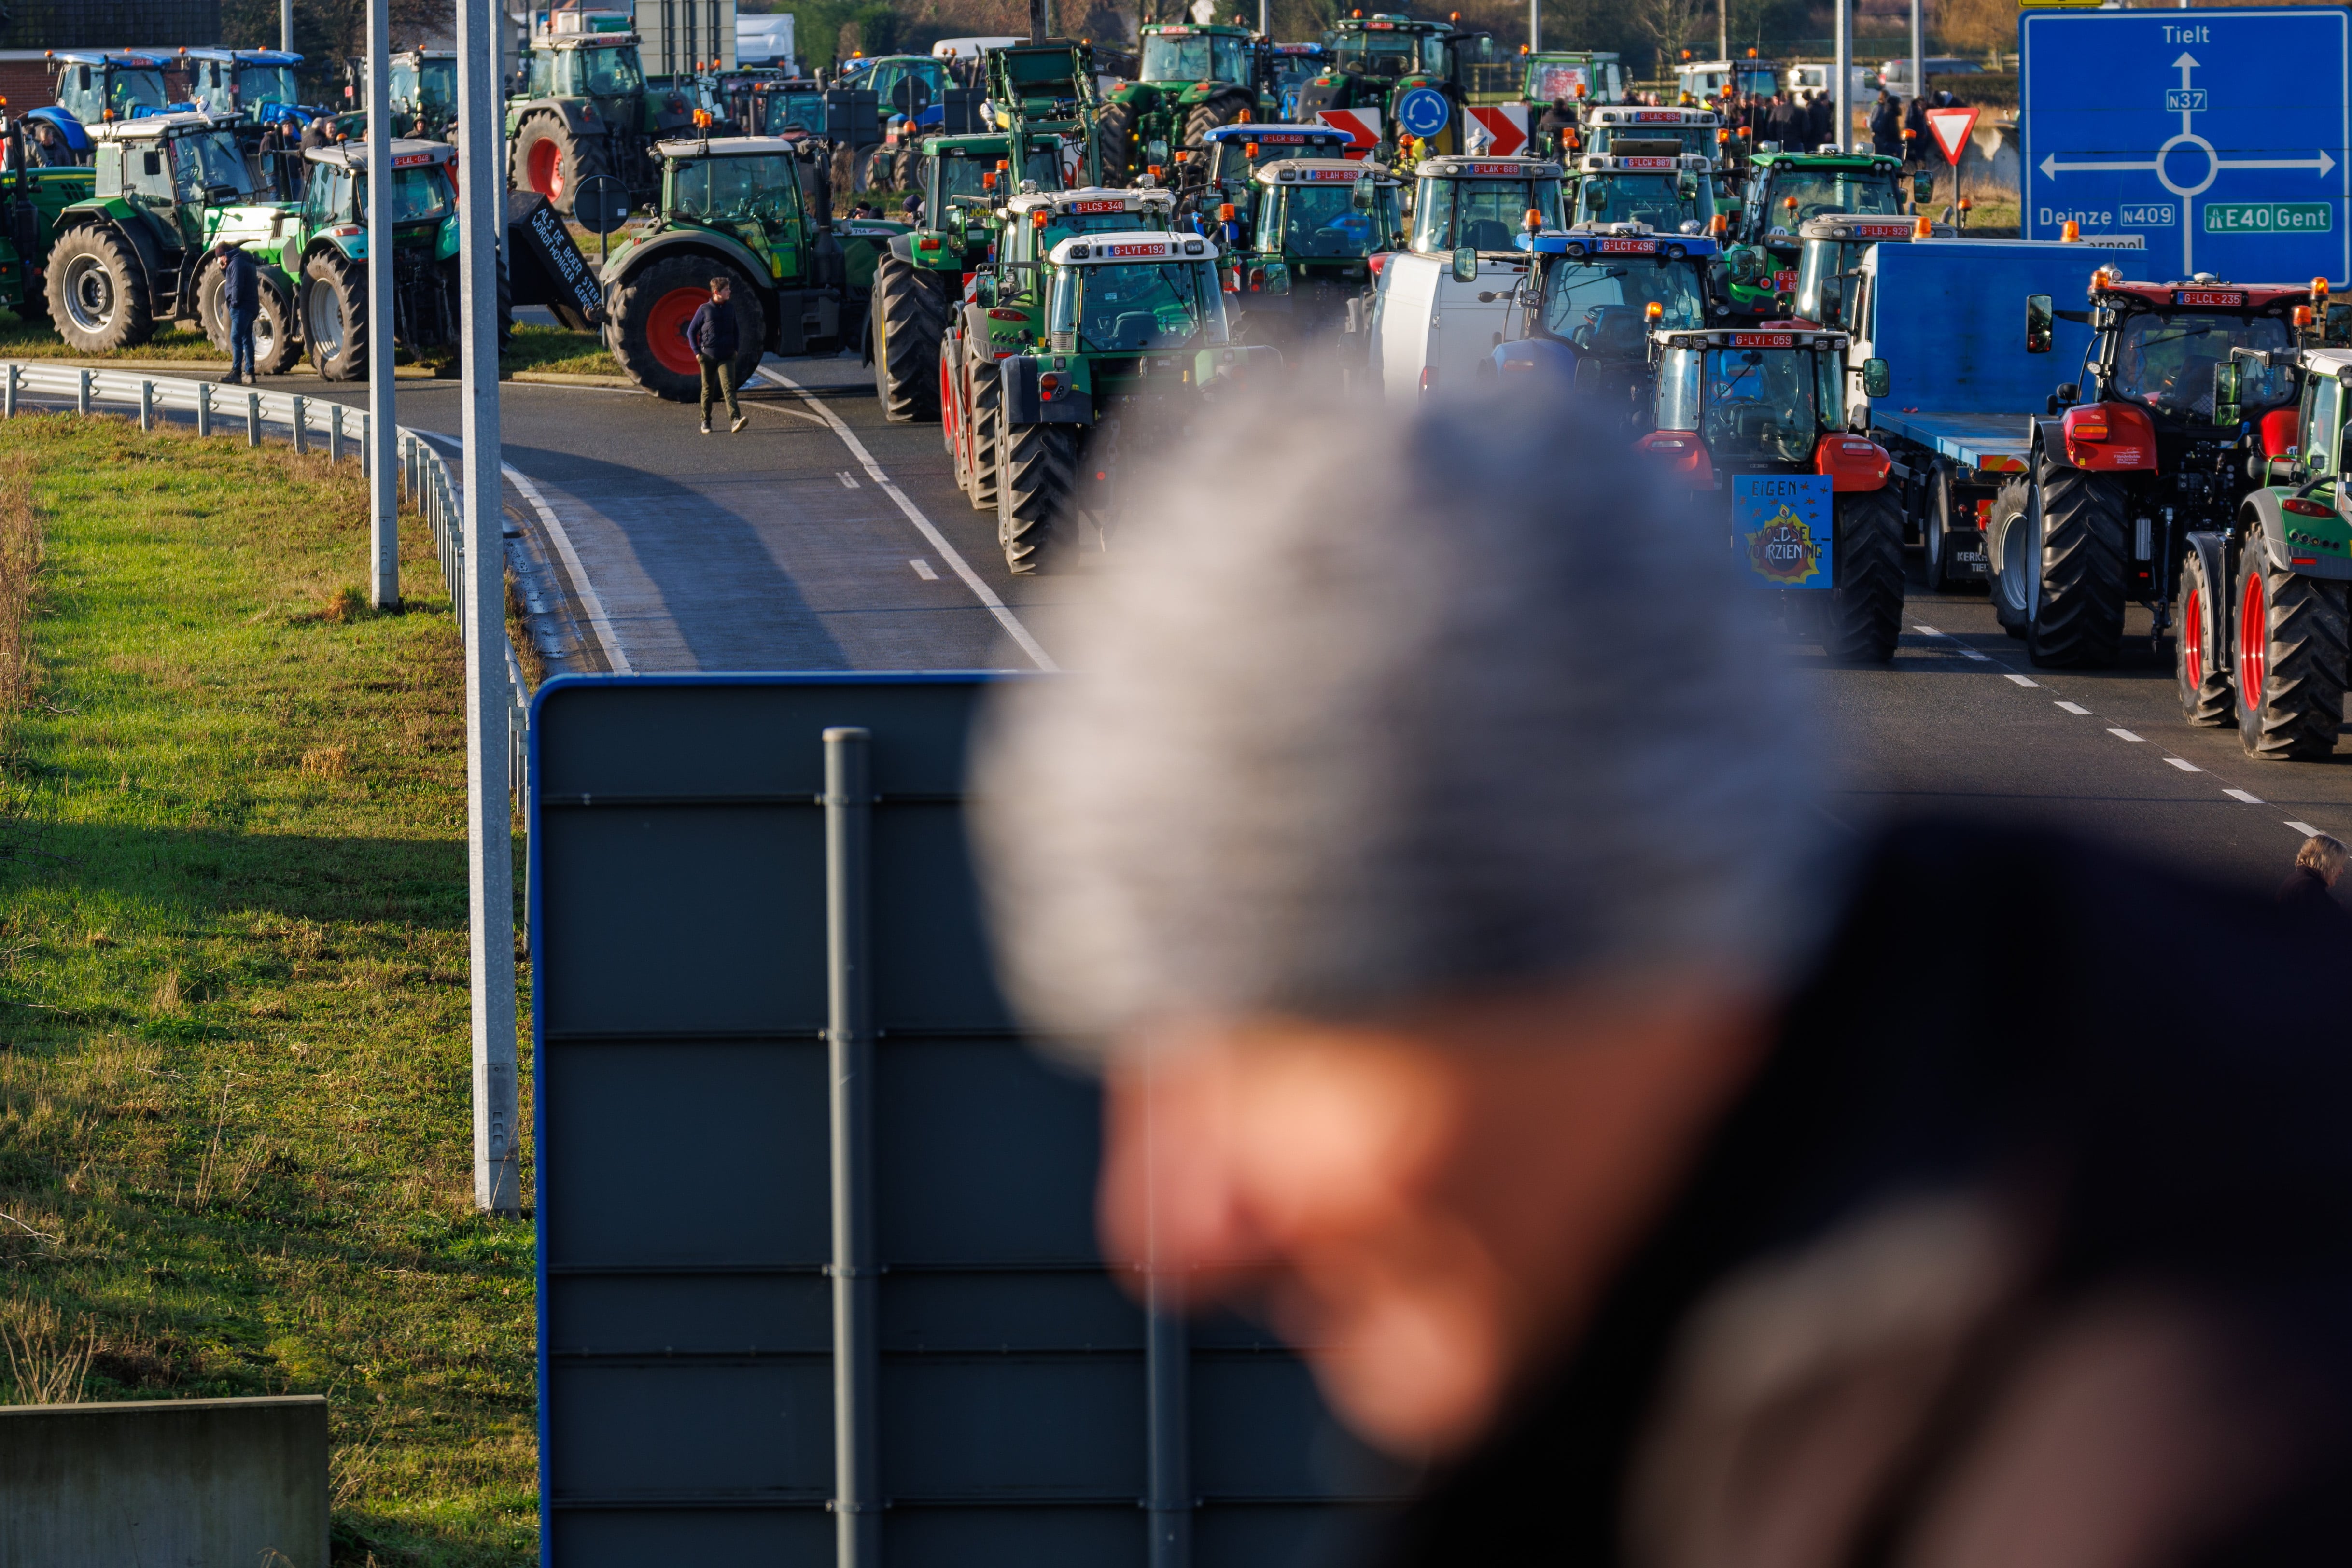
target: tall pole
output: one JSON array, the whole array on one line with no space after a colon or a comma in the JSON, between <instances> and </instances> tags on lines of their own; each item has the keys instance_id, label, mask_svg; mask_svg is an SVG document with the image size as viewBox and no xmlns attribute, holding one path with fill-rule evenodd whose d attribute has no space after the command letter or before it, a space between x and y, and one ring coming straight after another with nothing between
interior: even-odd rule
<instances>
[{"instance_id":1,"label":"tall pole","mask_svg":"<svg viewBox=\"0 0 2352 1568\"><path fill-rule=\"evenodd\" d=\"M879 1568L881 1493L878 1471L878 1262L875 1243L873 1182L874 1037L869 945L872 787L869 731L840 726L823 731L828 942L828 1055L833 1267L836 1568Z\"/></svg>"},{"instance_id":2,"label":"tall pole","mask_svg":"<svg viewBox=\"0 0 2352 1568\"><path fill-rule=\"evenodd\" d=\"M498 0L458 0L463 479L465 519L463 596L467 679L470 963L476 1196L479 1208L506 1215L520 1214L510 816L507 765L509 743L502 527L502 463L498 395L497 270L501 247L504 172L499 157L501 99L498 76Z\"/></svg>"},{"instance_id":3,"label":"tall pole","mask_svg":"<svg viewBox=\"0 0 2352 1568\"><path fill-rule=\"evenodd\" d=\"M289 53L293 51L293 16L292 0L280 0L280 46L282 50Z\"/></svg>"},{"instance_id":4,"label":"tall pole","mask_svg":"<svg viewBox=\"0 0 2352 1568\"><path fill-rule=\"evenodd\" d=\"M1852 61L1852 0L1835 0L1835 76L1834 111L1836 125L1834 141L1841 149L1849 148L1853 142Z\"/></svg>"},{"instance_id":5,"label":"tall pole","mask_svg":"<svg viewBox=\"0 0 2352 1568\"><path fill-rule=\"evenodd\" d=\"M368 457L371 528L371 603L379 609L395 609L401 602L396 489L396 412L392 355L387 333L379 339L383 350L368 355L370 416ZM393 248L388 114L389 0L370 0L367 27L367 205L364 216L370 258L390 258ZM388 265L371 265L367 269L367 319L375 324L393 321L393 268Z\"/></svg>"},{"instance_id":6,"label":"tall pole","mask_svg":"<svg viewBox=\"0 0 2352 1568\"><path fill-rule=\"evenodd\" d=\"M1922 0L1910 0L1910 80L1915 100L1923 100L1925 94L1924 68L1924 40L1922 13ZM1927 150L1923 147L1916 150L1923 158Z\"/></svg>"},{"instance_id":7,"label":"tall pole","mask_svg":"<svg viewBox=\"0 0 2352 1568\"><path fill-rule=\"evenodd\" d=\"M1538 52L1542 48L1540 26L1540 0L1529 0L1528 17L1529 35L1528 47L1530 53Z\"/></svg>"},{"instance_id":8,"label":"tall pole","mask_svg":"<svg viewBox=\"0 0 2352 1568\"><path fill-rule=\"evenodd\" d=\"M1718 0L1717 58L1728 63L1730 59L1727 27L1727 0ZM1736 77L1731 85L1738 85Z\"/></svg>"},{"instance_id":9,"label":"tall pole","mask_svg":"<svg viewBox=\"0 0 2352 1568\"><path fill-rule=\"evenodd\" d=\"M1041 41L1048 36L1049 28L1048 11L1049 0L1029 0L1030 35L1032 43Z\"/></svg>"}]
</instances>

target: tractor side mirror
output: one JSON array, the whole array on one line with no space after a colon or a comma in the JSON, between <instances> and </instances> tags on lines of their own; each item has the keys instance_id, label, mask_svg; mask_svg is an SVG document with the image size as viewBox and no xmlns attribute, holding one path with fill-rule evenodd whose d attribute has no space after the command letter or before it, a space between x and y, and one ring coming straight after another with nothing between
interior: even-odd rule
<instances>
[{"instance_id":1,"label":"tractor side mirror","mask_svg":"<svg viewBox=\"0 0 2352 1568\"><path fill-rule=\"evenodd\" d=\"M1864 391L1868 397L1884 398L1891 394L1891 374L1888 363L1885 358L1873 357L1865 360L1863 368Z\"/></svg>"},{"instance_id":2,"label":"tractor side mirror","mask_svg":"<svg viewBox=\"0 0 2352 1568\"><path fill-rule=\"evenodd\" d=\"M92 78L90 69L87 65L78 68L78 86L80 91L89 91L92 87Z\"/></svg>"},{"instance_id":3,"label":"tractor side mirror","mask_svg":"<svg viewBox=\"0 0 2352 1568\"><path fill-rule=\"evenodd\" d=\"M1677 175L1676 191L1679 198L1685 200L1694 200L1698 193L1698 184L1695 175L1686 171Z\"/></svg>"},{"instance_id":4,"label":"tractor side mirror","mask_svg":"<svg viewBox=\"0 0 2352 1568\"><path fill-rule=\"evenodd\" d=\"M2053 351L2054 343L2054 312L2052 296L2045 294L2028 295L2026 301L2026 353L2035 354L2047 353Z\"/></svg>"},{"instance_id":5,"label":"tractor side mirror","mask_svg":"<svg viewBox=\"0 0 2352 1568\"><path fill-rule=\"evenodd\" d=\"M1478 263L1477 253L1474 247L1465 247L1453 250L1451 264L1452 276L1456 282L1474 283L1478 277Z\"/></svg>"},{"instance_id":6,"label":"tractor side mirror","mask_svg":"<svg viewBox=\"0 0 2352 1568\"><path fill-rule=\"evenodd\" d=\"M2213 372L2213 400L2212 423L2218 426L2234 427L2241 422L2243 375L2242 367L2232 360L2215 364Z\"/></svg>"},{"instance_id":7,"label":"tractor side mirror","mask_svg":"<svg viewBox=\"0 0 2352 1568\"><path fill-rule=\"evenodd\" d=\"M1931 173L1922 172L1915 174L1912 184L1913 201L1917 204L1932 202L1935 187L1935 178Z\"/></svg>"},{"instance_id":8,"label":"tractor side mirror","mask_svg":"<svg viewBox=\"0 0 2352 1568\"><path fill-rule=\"evenodd\" d=\"M1374 187L1370 179L1358 179L1351 188L1351 209L1358 214L1370 214L1375 205Z\"/></svg>"}]
</instances>

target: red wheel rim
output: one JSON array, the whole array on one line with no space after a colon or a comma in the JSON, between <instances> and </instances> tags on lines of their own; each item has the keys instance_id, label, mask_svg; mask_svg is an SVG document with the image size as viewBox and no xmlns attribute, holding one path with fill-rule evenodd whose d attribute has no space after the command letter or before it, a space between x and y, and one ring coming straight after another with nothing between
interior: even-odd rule
<instances>
[{"instance_id":1,"label":"red wheel rim","mask_svg":"<svg viewBox=\"0 0 2352 1568\"><path fill-rule=\"evenodd\" d=\"M2189 593L2183 606L2180 643L2182 666L2188 684L2193 689L2201 688L2204 679L2202 660L2202 643L2204 633L2202 622L2202 592L2200 588Z\"/></svg>"},{"instance_id":2,"label":"red wheel rim","mask_svg":"<svg viewBox=\"0 0 2352 1568\"><path fill-rule=\"evenodd\" d=\"M527 177L531 189L541 194L554 196L561 195L561 149L552 140L541 140L531 145L527 161Z\"/></svg>"},{"instance_id":3,"label":"red wheel rim","mask_svg":"<svg viewBox=\"0 0 2352 1568\"><path fill-rule=\"evenodd\" d=\"M2242 708L2251 711L2260 707L2264 685L2267 634L2266 595L2259 568L2248 569L2239 628L2239 690Z\"/></svg>"},{"instance_id":4,"label":"red wheel rim","mask_svg":"<svg viewBox=\"0 0 2352 1568\"><path fill-rule=\"evenodd\" d=\"M698 360L685 333L696 310L711 297L704 288L676 288L656 300L647 316L647 342L654 358L666 369L683 376L699 376Z\"/></svg>"}]
</instances>

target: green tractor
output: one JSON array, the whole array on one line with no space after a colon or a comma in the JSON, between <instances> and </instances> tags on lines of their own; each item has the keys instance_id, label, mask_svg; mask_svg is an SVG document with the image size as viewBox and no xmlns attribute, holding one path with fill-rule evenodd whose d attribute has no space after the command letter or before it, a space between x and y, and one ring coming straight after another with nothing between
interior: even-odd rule
<instances>
[{"instance_id":1,"label":"green tractor","mask_svg":"<svg viewBox=\"0 0 2352 1568\"><path fill-rule=\"evenodd\" d=\"M1206 132L1245 119L1270 121L1277 114L1273 58L1268 41L1243 26L1185 23L1144 26L1139 79L1118 87L1096 113L1104 184L1126 184L1150 167L1171 168L1178 149L1201 149ZM1300 118L1312 121L1312 111L1302 111Z\"/></svg>"},{"instance_id":2,"label":"green tractor","mask_svg":"<svg viewBox=\"0 0 2352 1568\"><path fill-rule=\"evenodd\" d=\"M929 55L856 56L842 64L831 83L834 91L870 92L874 122L852 129L836 123L830 132L844 156L844 168L836 171L836 181L845 187L876 192L916 189L920 182L909 166L915 145L926 132L919 128L932 107L942 102L954 85L946 62Z\"/></svg>"},{"instance_id":3,"label":"green tractor","mask_svg":"<svg viewBox=\"0 0 2352 1568\"><path fill-rule=\"evenodd\" d=\"M523 89L506 102L506 126L509 145L509 183L511 188L543 195L568 217L582 183L598 174L620 178L633 204L651 199L661 181L651 150L662 137L686 134L693 123L694 109L685 90L673 87L648 89L632 16L625 13L561 9L537 13L523 70Z\"/></svg>"},{"instance_id":4,"label":"green tractor","mask_svg":"<svg viewBox=\"0 0 2352 1568\"><path fill-rule=\"evenodd\" d=\"M107 354L150 340L159 321L195 322L224 345L227 330L217 302L222 269L210 249L222 237L262 253L274 249L291 221L290 207L252 201L251 175L235 137L235 122L200 111L181 111L103 123L89 130L95 153L88 197L60 207L50 223L45 288L48 314L64 342L84 354ZM292 289L282 274L265 267L256 335L257 368L267 374L283 373L298 352Z\"/></svg>"},{"instance_id":5,"label":"green tractor","mask_svg":"<svg viewBox=\"0 0 2352 1568\"><path fill-rule=\"evenodd\" d=\"M832 218L826 150L811 140L746 137L664 142L654 148L661 171L657 223L616 245L604 269L606 344L634 381L666 399L689 402L699 395L699 366L684 331L715 277L730 279L740 347L735 368L739 383L749 377L767 352L788 356L833 353L861 339L877 258L907 226L884 222L840 223Z\"/></svg>"},{"instance_id":6,"label":"green tractor","mask_svg":"<svg viewBox=\"0 0 2352 1568\"><path fill-rule=\"evenodd\" d=\"M95 171L89 167L31 167L26 153L22 122L11 120L0 133L7 151L5 164L0 166L0 305L29 321L46 319L49 309L44 282L46 264L64 210L92 196Z\"/></svg>"},{"instance_id":7,"label":"green tractor","mask_svg":"<svg viewBox=\"0 0 2352 1568\"><path fill-rule=\"evenodd\" d=\"M1062 140L1055 134L1030 135L1020 177L1012 176L1009 162L1010 135L934 136L923 144L922 226L894 237L876 263L866 339L867 358L874 369L877 398L890 422L915 422L940 416L939 345L963 289L964 277L987 264L1003 224L1006 200L1015 191L1060 191Z\"/></svg>"},{"instance_id":8,"label":"green tractor","mask_svg":"<svg viewBox=\"0 0 2352 1568\"><path fill-rule=\"evenodd\" d=\"M1797 287L1804 224L1823 215L1845 214L1861 219L1903 217L1906 202L1932 199L1934 176L1924 172L1906 179L1900 158L1871 153L1808 153L1759 149L1752 157L1745 200L1734 225L1735 246L1727 253L1727 288L1735 310L1752 317L1785 316L1790 309Z\"/></svg>"},{"instance_id":9,"label":"green tractor","mask_svg":"<svg viewBox=\"0 0 2352 1568\"><path fill-rule=\"evenodd\" d=\"M1460 29L1451 22L1414 20L1398 13L1341 17L1326 36L1325 69L1299 91L1297 119L1309 121L1327 110L1368 110L1379 117L1377 148L1370 155L1394 167L1402 138L1412 136L1417 156L1465 153L1465 125L1469 97L1465 82L1474 64L1492 53L1492 37L1483 31Z\"/></svg>"},{"instance_id":10,"label":"green tractor","mask_svg":"<svg viewBox=\"0 0 2352 1568\"><path fill-rule=\"evenodd\" d=\"M423 140L454 142L457 114L457 62L455 51L412 49L392 53L389 61L389 100L394 133Z\"/></svg>"},{"instance_id":11,"label":"green tractor","mask_svg":"<svg viewBox=\"0 0 2352 1568\"><path fill-rule=\"evenodd\" d=\"M1279 374L1282 355L1274 347L1235 345L1228 335L1215 242L1202 237L1139 227L1071 235L1027 261L1000 261L982 280L955 353L971 390L955 414L955 430L971 430L969 455L959 461L969 484L994 500L1000 545L1013 574L1032 574L1057 556L1077 550L1121 511L1129 464L1186 437L1191 417L1209 398ZM972 471L984 463L993 468L992 483ZM1025 226L1015 218L1007 238Z\"/></svg>"},{"instance_id":12,"label":"green tractor","mask_svg":"<svg viewBox=\"0 0 2352 1568\"><path fill-rule=\"evenodd\" d=\"M1278 160L1259 169L1255 177L1260 190L1245 249L1227 254L1228 286L1240 329L1252 342L1274 342L1290 351L1339 331L1371 287L1370 256L1403 248L1407 237L1398 198L1402 183L1376 163L1332 157Z\"/></svg>"}]
</instances>

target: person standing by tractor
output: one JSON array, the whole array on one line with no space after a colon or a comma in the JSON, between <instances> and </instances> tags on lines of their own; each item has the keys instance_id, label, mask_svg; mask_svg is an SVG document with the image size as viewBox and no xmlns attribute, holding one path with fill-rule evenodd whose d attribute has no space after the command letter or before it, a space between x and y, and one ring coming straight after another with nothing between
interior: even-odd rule
<instances>
[{"instance_id":1,"label":"person standing by tractor","mask_svg":"<svg viewBox=\"0 0 2352 1568\"><path fill-rule=\"evenodd\" d=\"M1867 124L1873 140L1874 151L1880 155L1899 156L1901 150L1901 115L1899 108L1887 89L1881 87L1877 99L1871 110Z\"/></svg>"},{"instance_id":2,"label":"person standing by tractor","mask_svg":"<svg viewBox=\"0 0 2352 1568\"><path fill-rule=\"evenodd\" d=\"M730 434L741 432L748 421L740 409L734 380L734 361L738 351L737 319L731 300L731 279L722 276L710 279L710 299L697 310L688 324L687 336L699 363L701 382L701 434L712 434L711 418L714 397L721 392L730 418Z\"/></svg>"},{"instance_id":3,"label":"person standing by tractor","mask_svg":"<svg viewBox=\"0 0 2352 1568\"><path fill-rule=\"evenodd\" d=\"M231 370L220 379L226 384L258 384L255 368L255 329L259 301L257 267L251 253L224 238L215 246L224 270L220 307L226 315L231 355Z\"/></svg>"},{"instance_id":4,"label":"person standing by tractor","mask_svg":"<svg viewBox=\"0 0 2352 1568\"><path fill-rule=\"evenodd\" d=\"M1906 144L1905 153L1906 163L1916 166L1926 166L1929 143L1929 132L1926 115L1926 102L1923 97L1915 95L1908 102L1903 120Z\"/></svg>"},{"instance_id":5,"label":"person standing by tractor","mask_svg":"<svg viewBox=\"0 0 2352 1568\"><path fill-rule=\"evenodd\" d=\"M1547 156L1562 156L1564 138L1575 129L1577 122L1576 111L1569 97L1562 93L1545 110L1537 124L1537 145Z\"/></svg>"}]
</instances>

